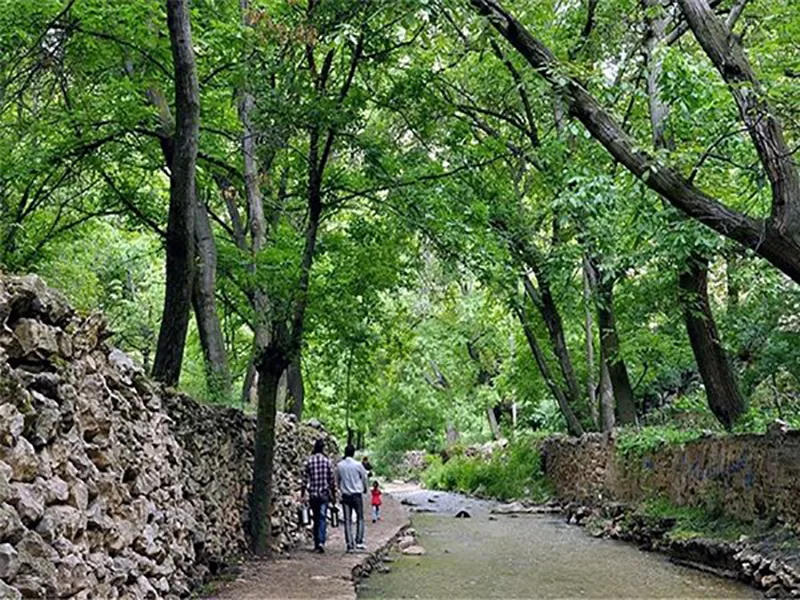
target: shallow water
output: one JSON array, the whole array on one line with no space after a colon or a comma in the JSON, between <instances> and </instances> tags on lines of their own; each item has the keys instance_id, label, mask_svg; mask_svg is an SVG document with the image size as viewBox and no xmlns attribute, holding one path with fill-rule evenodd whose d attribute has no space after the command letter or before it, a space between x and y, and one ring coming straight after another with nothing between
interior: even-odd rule
<instances>
[{"instance_id":1,"label":"shallow water","mask_svg":"<svg viewBox=\"0 0 800 600\"><path fill-rule=\"evenodd\" d=\"M397 556L388 575L375 574L360 587L358 596L360 600L379 598L754 598L762 597L756 591L743 585L673 564L662 555L642 552L630 544L588 537L581 528L567 525L556 516L542 515L496 516L496 520L489 520L489 504L449 494L439 494L434 502L427 501L434 496L428 492L417 492L408 499L421 509L438 511L413 514L413 520L420 544L428 551L423 557ZM454 512L465 507L473 516L469 519L454 519Z\"/></svg>"}]
</instances>

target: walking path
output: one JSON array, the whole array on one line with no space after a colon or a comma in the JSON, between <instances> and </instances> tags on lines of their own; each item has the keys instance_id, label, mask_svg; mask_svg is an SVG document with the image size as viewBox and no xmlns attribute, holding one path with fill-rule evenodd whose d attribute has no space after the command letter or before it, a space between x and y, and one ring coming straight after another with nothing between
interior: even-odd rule
<instances>
[{"instance_id":1,"label":"walking path","mask_svg":"<svg viewBox=\"0 0 800 600\"><path fill-rule=\"evenodd\" d=\"M243 565L243 570L235 580L218 584L217 589L208 597L219 600L313 599L322 600L356 600L354 575L387 546L409 523L408 511L397 500L388 494L384 494L381 521L373 525L369 516L369 499L365 495L366 537L367 552L359 554L346 554L343 527L329 528L325 554L315 554L311 543L296 549L287 557L261 561L251 560Z\"/></svg>"}]
</instances>

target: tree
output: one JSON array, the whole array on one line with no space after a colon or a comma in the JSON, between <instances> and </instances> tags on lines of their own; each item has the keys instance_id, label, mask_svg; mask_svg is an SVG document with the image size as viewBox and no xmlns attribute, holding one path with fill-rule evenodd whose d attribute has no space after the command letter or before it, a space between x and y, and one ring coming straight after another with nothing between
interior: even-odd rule
<instances>
[{"instance_id":1,"label":"tree","mask_svg":"<svg viewBox=\"0 0 800 600\"><path fill-rule=\"evenodd\" d=\"M179 382L184 347L190 315L195 266L194 216L196 197L195 173L198 147L199 125L199 92L192 40L188 0L167 0L167 16L175 73L176 120L175 147L171 166L169 215L166 234L166 284L164 305L153 368L153 376L171 386Z\"/></svg>"},{"instance_id":2,"label":"tree","mask_svg":"<svg viewBox=\"0 0 800 600\"><path fill-rule=\"evenodd\" d=\"M692 181L641 148L575 77L568 75L551 50L535 37L496 0L470 0L471 5L523 56L537 73L544 78L564 101L570 111L619 163L652 189L690 217L752 250L796 281L800 283L800 233L795 215L800 201L800 179L783 136L782 126L768 103L739 43L704 0L681 0L680 7L695 35L730 87L772 187L772 213L768 219L759 220L733 209L696 187Z\"/></svg>"}]
</instances>

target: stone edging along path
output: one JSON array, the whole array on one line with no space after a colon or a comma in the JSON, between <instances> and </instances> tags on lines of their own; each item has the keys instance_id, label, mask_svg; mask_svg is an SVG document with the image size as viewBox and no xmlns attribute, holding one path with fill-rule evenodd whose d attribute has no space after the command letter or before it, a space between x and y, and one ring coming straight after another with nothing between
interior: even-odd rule
<instances>
[{"instance_id":1,"label":"stone edging along path","mask_svg":"<svg viewBox=\"0 0 800 600\"><path fill-rule=\"evenodd\" d=\"M355 600L357 582L368 575L382 560L389 548L410 524L409 513L398 501L385 493L381 522L374 524L367 520L366 538L367 552L360 554L345 554L343 527L329 528L329 537L324 555L313 553L311 544L307 543L290 552L288 556L267 560L251 560L244 563L234 580L217 582L205 598L219 600L252 600L312 598L322 600Z\"/></svg>"}]
</instances>

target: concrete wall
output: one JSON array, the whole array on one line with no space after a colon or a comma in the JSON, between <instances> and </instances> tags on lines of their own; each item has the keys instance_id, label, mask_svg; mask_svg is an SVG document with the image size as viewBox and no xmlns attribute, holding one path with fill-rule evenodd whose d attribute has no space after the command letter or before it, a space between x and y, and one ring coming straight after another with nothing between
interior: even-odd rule
<instances>
[{"instance_id":1,"label":"concrete wall","mask_svg":"<svg viewBox=\"0 0 800 600\"><path fill-rule=\"evenodd\" d=\"M776 430L766 435L747 435L704 438L690 443L665 447L643 455L623 457L616 449L613 437L593 433L578 439L562 437L550 438L543 443L542 450L545 471L555 485L557 494L561 499L587 502L608 501L636 502L646 498L665 497L677 505L700 505L711 503L721 508L730 516L747 520L774 514L787 520L800 522L800 432Z\"/></svg>"},{"instance_id":2,"label":"concrete wall","mask_svg":"<svg viewBox=\"0 0 800 600\"><path fill-rule=\"evenodd\" d=\"M34 277L19 278L0 276L0 598L170 598L186 596L226 561L245 552L246 503L251 474L254 420L239 411L200 405L186 396L166 392L151 382L129 357L103 342L108 336L101 316L77 317L61 296ZM275 503L272 518L276 550L285 549L306 534L296 523L294 494L298 493L304 456L322 432L284 418L279 421Z\"/></svg>"}]
</instances>

